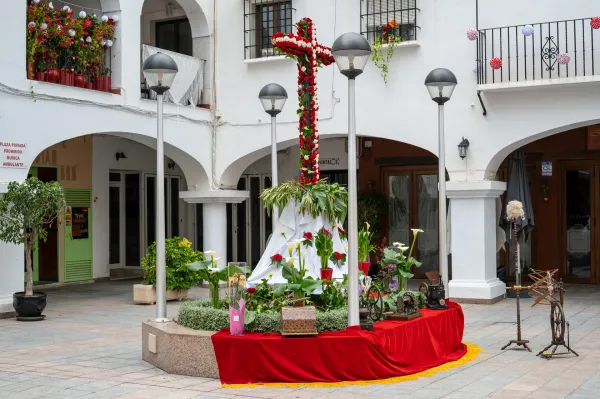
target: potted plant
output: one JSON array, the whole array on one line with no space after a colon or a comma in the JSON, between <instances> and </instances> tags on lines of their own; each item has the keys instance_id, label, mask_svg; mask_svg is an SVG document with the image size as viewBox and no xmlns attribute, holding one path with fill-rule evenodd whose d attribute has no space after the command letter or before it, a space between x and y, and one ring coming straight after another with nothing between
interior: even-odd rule
<instances>
[{"instance_id":1,"label":"potted plant","mask_svg":"<svg viewBox=\"0 0 600 399\"><path fill-rule=\"evenodd\" d=\"M315 280L310 277L306 277L306 271L304 259L304 255L301 250L304 239L292 241L288 245L288 252L290 256L286 258L282 266L282 277L286 279L288 283L276 283L273 288L275 297L281 297L287 292L291 292L292 297L292 301L295 307L303 306L305 300L308 299L315 289L322 285L322 280ZM298 256L298 270L295 266L295 260L297 259L292 256L295 249Z\"/></svg>"},{"instance_id":2,"label":"potted plant","mask_svg":"<svg viewBox=\"0 0 600 399\"><path fill-rule=\"evenodd\" d=\"M26 263L27 281L24 292L13 293L13 306L17 314L17 319L28 321L41 320L45 317L42 313L46 306L46 294L41 292L33 292L32 253L38 249L39 240L46 241L48 234L46 229L60 214L65 206L65 201L63 189L57 182L47 183L42 182L34 176L21 183L15 182L9 183L7 192L0 197L0 240L10 243L24 245Z\"/></svg>"},{"instance_id":3,"label":"potted plant","mask_svg":"<svg viewBox=\"0 0 600 399\"><path fill-rule=\"evenodd\" d=\"M413 277L413 266L419 268L422 263L413 258L412 254L417 237L424 230L416 229L412 229L413 235L413 241L407 256L405 252L410 248L399 242L392 243L395 249L386 248L382 251L384 257L381 262L383 268L389 272L392 276L389 289L397 292L406 290L407 286L407 279Z\"/></svg>"},{"instance_id":4,"label":"potted plant","mask_svg":"<svg viewBox=\"0 0 600 399\"><path fill-rule=\"evenodd\" d=\"M199 274L181 267L189 263L204 259L203 253L193 250L191 241L184 238L174 237L165 240L166 280L167 300L175 300L182 299L187 297L189 288L198 284L201 278ZM148 249L146 254L141 261L141 265L144 271L144 281L140 284L135 284L133 288L133 300L135 304L151 304L156 303L156 243L153 243Z\"/></svg>"},{"instance_id":5,"label":"potted plant","mask_svg":"<svg viewBox=\"0 0 600 399\"><path fill-rule=\"evenodd\" d=\"M370 253L376 248L371 243L374 234L370 231L370 227L369 223L365 223L365 227L360 230L358 234L358 253L359 261L358 268L363 271L365 275L368 275L370 266L369 257Z\"/></svg>"},{"instance_id":6,"label":"potted plant","mask_svg":"<svg viewBox=\"0 0 600 399\"><path fill-rule=\"evenodd\" d=\"M387 83L388 65L394 53L394 47L402 40L398 33L398 27L395 20L391 20L386 24L379 27L379 34L376 38L373 45L373 50L371 56L373 62L380 70L385 83ZM387 54L384 55L384 50L387 46Z\"/></svg>"},{"instance_id":7,"label":"potted plant","mask_svg":"<svg viewBox=\"0 0 600 399\"><path fill-rule=\"evenodd\" d=\"M182 270L189 270L197 274L200 280L207 281L209 284L210 298L212 306L216 309L220 307L219 284L222 281L227 282L231 276L238 274L242 274L244 275L238 278L245 280L245 275L249 273L249 269L245 267L241 267L231 264L221 270L218 266L218 262L221 258L215 258L215 251L205 251L205 256L209 258L190 263L181 266Z\"/></svg>"},{"instance_id":8,"label":"potted plant","mask_svg":"<svg viewBox=\"0 0 600 399\"><path fill-rule=\"evenodd\" d=\"M317 255L320 259L321 266L320 275L322 280L331 280L333 271L329 266L329 262L331 257L333 253L333 234L324 227L318 230L315 239L315 244Z\"/></svg>"}]
</instances>

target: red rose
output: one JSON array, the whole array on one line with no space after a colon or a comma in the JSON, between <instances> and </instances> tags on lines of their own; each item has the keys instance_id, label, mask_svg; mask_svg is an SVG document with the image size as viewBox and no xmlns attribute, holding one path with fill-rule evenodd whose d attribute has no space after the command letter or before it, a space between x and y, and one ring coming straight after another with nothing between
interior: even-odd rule
<instances>
[{"instance_id":1,"label":"red rose","mask_svg":"<svg viewBox=\"0 0 600 399\"><path fill-rule=\"evenodd\" d=\"M251 294L256 292L256 288L249 288L245 291L250 294Z\"/></svg>"},{"instance_id":2,"label":"red rose","mask_svg":"<svg viewBox=\"0 0 600 399\"><path fill-rule=\"evenodd\" d=\"M278 254L276 254L271 257L272 260L278 262L282 261L282 255Z\"/></svg>"},{"instance_id":3,"label":"red rose","mask_svg":"<svg viewBox=\"0 0 600 399\"><path fill-rule=\"evenodd\" d=\"M341 253L337 252L334 253L336 259L339 261L340 260L342 260L343 255Z\"/></svg>"},{"instance_id":4,"label":"red rose","mask_svg":"<svg viewBox=\"0 0 600 399\"><path fill-rule=\"evenodd\" d=\"M312 240L313 236L311 232L305 232L303 236L306 240Z\"/></svg>"}]
</instances>

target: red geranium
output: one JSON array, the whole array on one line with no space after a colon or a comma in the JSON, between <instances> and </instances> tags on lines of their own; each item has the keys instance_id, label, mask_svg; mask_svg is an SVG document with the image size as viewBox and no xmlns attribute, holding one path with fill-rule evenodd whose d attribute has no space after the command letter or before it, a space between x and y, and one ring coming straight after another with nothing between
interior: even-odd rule
<instances>
[{"instance_id":1,"label":"red geranium","mask_svg":"<svg viewBox=\"0 0 600 399\"><path fill-rule=\"evenodd\" d=\"M278 254L276 254L271 257L271 259L274 261L282 261L282 255Z\"/></svg>"},{"instance_id":2,"label":"red geranium","mask_svg":"<svg viewBox=\"0 0 600 399\"><path fill-rule=\"evenodd\" d=\"M312 240L313 236L311 232L305 232L303 236L303 238L307 239L308 240Z\"/></svg>"},{"instance_id":3,"label":"red geranium","mask_svg":"<svg viewBox=\"0 0 600 399\"><path fill-rule=\"evenodd\" d=\"M337 260L341 260L343 256L341 253L337 252L334 253L334 254Z\"/></svg>"},{"instance_id":4,"label":"red geranium","mask_svg":"<svg viewBox=\"0 0 600 399\"><path fill-rule=\"evenodd\" d=\"M256 288L249 288L245 291L250 294L251 294L256 292Z\"/></svg>"}]
</instances>

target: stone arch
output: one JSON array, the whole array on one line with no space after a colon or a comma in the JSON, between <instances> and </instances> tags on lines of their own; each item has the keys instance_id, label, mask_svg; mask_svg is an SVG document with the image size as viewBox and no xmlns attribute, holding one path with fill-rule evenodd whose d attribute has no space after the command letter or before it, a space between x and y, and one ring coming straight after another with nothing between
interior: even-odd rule
<instances>
[{"instance_id":1,"label":"stone arch","mask_svg":"<svg viewBox=\"0 0 600 399\"><path fill-rule=\"evenodd\" d=\"M577 122L551 129L538 132L518 140L513 141L508 143L493 155L487 165L486 170L488 175L495 174L503 160L512 152L515 150L538 140L546 138L550 136L562 133L567 131L600 123L600 119L595 119Z\"/></svg>"},{"instance_id":2,"label":"stone arch","mask_svg":"<svg viewBox=\"0 0 600 399\"><path fill-rule=\"evenodd\" d=\"M209 185L208 174L198 160L179 148L169 143L165 142L164 146L165 152L165 156L171 159L181 168L187 183L189 189L206 189ZM101 134L128 139L153 149L156 149L156 140L152 137L136 133L110 132L88 132L83 134L79 133L62 136L62 141L84 136ZM38 140L35 147L31 148L27 155L27 165L32 165L35 159L46 149L60 142L52 139L42 139ZM27 176L28 169L23 169L15 176L17 180L24 180Z\"/></svg>"},{"instance_id":3,"label":"stone arch","mask_svg":"<svg viewBox=\"0 0 600 399\"><path fill-rule=\"evenodd\" d=\"M210 35L210 30L208 20L204 11L204 7L201 6L199 0L170 0L171 4L183 10L190 23L192 38L196 38L205 37ZM140 14L144 14L144 8L148 7L151 2L161 3L168 3L158 0L144 0ZM105 2L118 2L118 0L101 0Z\"/></svg>"}]
</instances>

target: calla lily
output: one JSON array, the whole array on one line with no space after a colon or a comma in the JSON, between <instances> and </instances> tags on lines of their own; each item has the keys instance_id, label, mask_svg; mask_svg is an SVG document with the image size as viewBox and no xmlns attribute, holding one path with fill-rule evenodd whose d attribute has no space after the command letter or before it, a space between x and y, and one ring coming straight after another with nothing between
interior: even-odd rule
<instances>
[{"instance_id":1,"label":"calla lily","mask_svg":"<svg viewBox=\"0 0 600 399\"><path fill-rule=\"evenodd\" d=\"M295 258L291 257L286 257L285 259L287 263L293 266L294 264Z\"/></svg>"},{"instance_id":2,"label":"calla lily","mask_svg":"<svg viewBox=\"0 0 600 399\"><path fill-rule=\"evenodd\" d=\"M296 247L296 244L293 242L289 242L287 245L288 249L288 252L291 258L293 251Z\"/></svg>"},{"instance_id":3,"label":"calla lily","mask_svg":"<svg viewBox=\"0 0 600 399\"><path fill-rule=\"evenodd\" d=\"M205 256L207 256L214 260L215 252L216 251L209 250L208 251L204 251Z\"/></svg>"},{"instance_id":4,"label":"calla lily","mask_svg":"<svg viewBox=\"0 0 600 399\"><path fill-rule=\"evenodd\" d=\"M394 241L393 246L399 248L403 246L404 246L404 244L399 242L395 242Z\"/></svg>"},{"instance_id":5,"label":"calla lily","mask_svg":"<svg viewBox=\"0 0 600 399\"><path fill-rule=\"evenodd\" d=\"M420 229L411 229L413 233L413 234L415 237L419 234L417 233L424 233L424 231Z\"/></svg>"},{"instance_id":6,"label":"calla lily","mask_svg":"<svg viewBox=\"0 0 600 399\"><path fill-rule=\"evenodd\" d=\"M221 269L213 267L212 267L206 269L210 272L208 273L211 273L212 274L217 272Z\"/></svg>"},{"instance_id":7,"label":"calla lily","mask_svg":"<svg viewBox=\"0 0 600 399\"><path fill-rule=\"evenodd\" d=\"M343 248L346 253L347 251L347 246L345 245L343 245Z\"/></svg>"}]
</instances>

